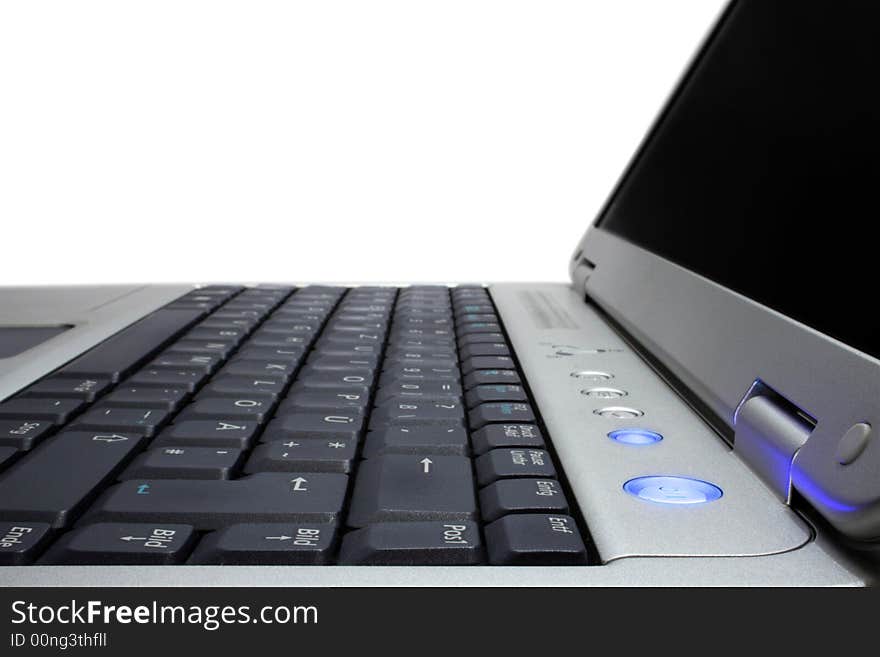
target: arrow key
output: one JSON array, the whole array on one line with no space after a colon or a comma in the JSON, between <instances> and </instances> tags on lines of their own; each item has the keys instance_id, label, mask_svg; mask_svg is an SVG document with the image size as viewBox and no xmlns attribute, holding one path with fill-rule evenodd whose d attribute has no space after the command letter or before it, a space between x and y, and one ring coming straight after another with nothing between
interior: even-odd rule
<instances>
[{"instance_id":1,"label":"arrow key","mask_svg":"<svg viewBox=\"0 0 880 657\"><path fill-rule=\"evenodd\" d=\"M195 540L195 534L192 526L177 524L124 523L97 523L72 531L66 535L40 560L40 564L81 565L165 565L180 563L185 559Z\"/></svg>"},{"instance_id":2,"label":"arrow key","mask_svg":"<svg viewBox=\"0 0 880 657\"><path fill-rule=\"evenodd\" d=\"M389 454L365 460L359 466L347 524L352 527L361 527L378 522L423 521L435 520L454 521L476 520L477 508L470 459L459 456L429 456Z\"/></svg>"},{"instance_id":3,"label":"arrow key","mask_svg":"<svg viewBox=\"0 0 880 657\"><path fill-rule=\"evenodd\" d=\"M336 528L334 524L303 524L263 523L259 524L238 524L207 534L190 559L188 563L199 564L293 565L318 565L327 563L336 541Z\"/></svg>"}]
</instances>

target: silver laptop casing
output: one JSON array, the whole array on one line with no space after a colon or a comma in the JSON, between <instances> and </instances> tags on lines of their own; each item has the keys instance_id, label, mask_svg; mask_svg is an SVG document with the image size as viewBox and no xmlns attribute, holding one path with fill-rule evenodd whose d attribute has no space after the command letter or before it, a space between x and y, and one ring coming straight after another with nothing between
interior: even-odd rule
<instances>
[{"instance_id":1,"label":"silver laptop casing","mask_svg":"<svg viewBox=\"0 0 880 657\"><path fill-rule=\"evenodd\" d=\"M33 566L0 568L0 584L27 586L175 586L506 585L515 586L658 585L862 585L871 577L806 518L786 505L608 323L597 308L586 303L582 291L570 284L502 284L489 286L577 501L590 527L602 565L579 567L270 567L207 566L141 567ZM193 288L189 285L70 288L0 288L0 325L72 325L71 329L15 357L0 360L0 398L6 398L131 323ZM591 384L571 375L586 369L613 372L613 385L628 391L622 405L635 406L646 413L638 422L660 430L667 439L645 450L612 443L606 436L610 430L633 422L603 418L593 412L608 403L582 394ZM665 508L630 497L620 487L627 478L642 474L688 474L720 483L726 496L702 509Z\"/></svg>"}]
</instances>

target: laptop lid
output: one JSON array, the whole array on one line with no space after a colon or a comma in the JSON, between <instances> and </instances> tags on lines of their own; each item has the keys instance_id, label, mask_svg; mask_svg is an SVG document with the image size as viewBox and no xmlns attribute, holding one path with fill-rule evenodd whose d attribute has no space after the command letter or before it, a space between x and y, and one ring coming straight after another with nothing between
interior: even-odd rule
<instances>
[{"instance_id":1,"label":"laptop lid","mask_svg":"<svg viewBox=\"0 0 880 657\"><path fill-rule=\"evenodd\" d=\"M880 338L873 285L878 269L870 227L877 222L877 181L880 177L880 109L874 99L875 75L880 59L880 7L856 0L735 0L726 7L578 248L571 263L572 280L691 391L727 429L735 448L785 501L799 493L840 531L859 539L880 539L880 425Z\"/></svg>"}]
</instances>

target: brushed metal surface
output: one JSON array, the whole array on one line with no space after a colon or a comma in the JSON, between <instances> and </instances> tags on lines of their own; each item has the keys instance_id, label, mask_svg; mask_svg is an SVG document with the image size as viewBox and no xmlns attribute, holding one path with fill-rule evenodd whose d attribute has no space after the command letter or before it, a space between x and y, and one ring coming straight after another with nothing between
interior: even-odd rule
<instances>
[{"instance_id":1,"label":"brushed metal surface","mask_svg":"<svg viewBox=\"0 0 880 657\"><path fill-rule=\"evenodd\" d=\"M611 330L605 321L574 292L572 286L548 284L529 286L502 283L491 288L515 349L603 561L635 556L739 556L773 554L798 548L810 540L811 531L795 513L776 498L726 445L626 343ZM724 495L717 501L695 505L666 505L647 502L623 492L622 485L630 479L647 475L672 475L692 477L711 482L723 489ZM613 387L627 391L624 404L584 396L580 391L589 386L570 374L583 370L600 370L613 375ZM661 433L665 440L648 446L625 445L608 439L609 431L637 426ZM645 414L635 419L615 419L596 415L598 409L617 406L630 407Z\"/></svg>"},{"instance_id":2,"label":"brushed metal surface","mask_svg":"<svg viewBox=\"0 0 880 657\"><path fill-rule=\"evenodd\" d=\"M721 417L732 424L735 407L757 378L819 421L812 434L796 454L791 473L792 484L836 529L857 539L880 539L880 441L872 441L856 461L843 466L836 457L837 443L855 423L880 424L880 361L602 230L589 230L578 248L597 266L586 281L586 292L594 300ZM852 321L863 321L855 308Z\"/></svg>"},{"instance_id":3,"label":"brushed metal surface","mask_svg":"<svg viewBox=\"0 0 880 657\"><path fill-rule=\"evenodd\" d=\"M72 328L16 356L0 359L0 400L7 398L31 382L54 370L142 317L192 289L193 285L168 285L112 286L0 287L0 326L47 326L72 325Z\"/></svg>"},{"instance_id":4,"label":"brushed metal surface","mask_svg":"<svg viewBox=\"0 0 880 657\"><path fill-rule=\"evenodd\" d=\"M782 533L795 548L766 556L669 558L620 555L603 566L538 568L506 567L246 567L242 566L108 567L66 566L0 567L0 586L508 586L569 586L824 585L863 586L870 578L821 535L803 544L804 524L784 512ZM72 288L0 289L0 307L7 317L16 315L16 309L29 308L30 316L77 324L76 339L28 353L11 368L0 361L0 381L8 395L192 287L183 285L136 288ZM527 361L528 378L540 401L553 396L560 385L556 375L562 369L574 384L571 404L554 404L543 412L556 440L566 446L562 464L576 488L579 500L597 484L587 479L594 468L584 460L584 435L575 409L596 401L581 394L578 389L594 384L568 376L568 365L579 370L612 368L616 375L613 386L628 388L627 402L644 406L655 397L681 403L670 391L638 395L615 359L598 368L591 354L548 359L545 345L523 344L520 357ZM590 331L580 325L584 317L595 319L566 285L496 285L494 295L522 299L521 291L537 290L544 326L574 323L566 337L571 346L585 345L590 337L608 337L597 323ZM658 523L627 527L604 512L594 517L612 547L632 538L658 531ZM534 331L520 304L502 301L504 323L520 336ZM705 435L708 454L717 455L722 471L742 471L729 460L735 458L713 434ZM676 405L662 431L679 425L698 426L699 421ZM777 533L772 541L749 538L751 547L775 550L782 546ZM755 480L756 489L743 485L757 503L766 502L769 494ZM640 381L651 371L630 362L634 378ZM556 430L570 424L569 417L575 417L574 430L567 439ZM647 378L650 388L659 390L666 384ZM559 295L564 301L554 307L552 300ZM644 418L653 421L653 405ZM545 295L550 294L551 307L547 309ZM621 538L615 538L615 524L621 531ZM660 544L673 538L659 535ZM760 530L747 527L747 536ZM624 348L609 339L608 345Z\"/></svg>"}]
</instances>

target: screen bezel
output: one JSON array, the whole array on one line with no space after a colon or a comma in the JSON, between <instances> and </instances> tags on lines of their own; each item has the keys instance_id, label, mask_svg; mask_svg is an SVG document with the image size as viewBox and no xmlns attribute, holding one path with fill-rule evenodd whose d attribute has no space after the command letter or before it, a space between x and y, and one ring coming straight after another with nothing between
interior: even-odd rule
<instances>
[{"instance_id":1,"label":"screen bezel","mask_svg":"<svg viewBox=\"0 0 880 657\"><path fill-rule=\"evenodd\" d=\"M872 441L857 461L843 468L835 457L837 445L850 426L863 421L880 427L880 361L753 300L602 229L601 218L703 56L724 21L737 4L736 0L724 7L594 221L575 250L570 266L573 284L602 309L735 433L734 412L754 382L760 379L818 421L815 430L794 458L791 473L793 487L839 530L858 539L880 539L880 482L874 474L880 469L880 441Z\"/></svg>"}]
</instances>

